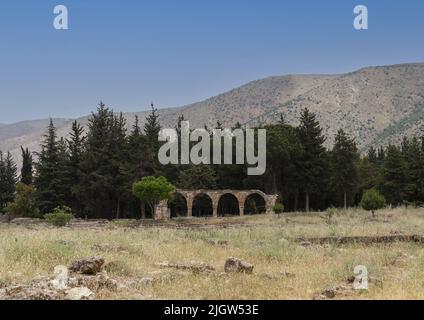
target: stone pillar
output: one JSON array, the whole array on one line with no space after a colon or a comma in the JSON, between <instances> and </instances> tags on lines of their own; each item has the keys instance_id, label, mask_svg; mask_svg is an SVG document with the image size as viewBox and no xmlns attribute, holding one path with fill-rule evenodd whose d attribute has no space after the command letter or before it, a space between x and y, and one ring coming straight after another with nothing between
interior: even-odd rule
<instances>
[{"instance_id":1,"label":"stone pillar","mask_svg":"<svg viewBox=\"0 0 424 320\"><path fill-rule=\"evenodd\" d=\"M165 200L160 202L155 206L154 219L157 220L166 220L170 219L170 211L168 207L168 202Z\"/></svg>"},{"instance_id":2,"label":"stone pillar","mask_svg":"<svg viewBox=\"0 0 424 320\"><path fill-rule=\"evenodd\" d=\"M208 194L212 201L213 215L214 218L218 217L218 210L220 195L218 194L212 193L214 194Z\"/></svg>"},{"instance_id":3,"label":"stone pillar","mask_svg":"<svg viewBox=\"0 0 424 320\"><path fill-rule=\"evenodd\" d=\"M247 198L248 194L244 192L239 192L236 194L234 194L236 197L238 201L239 205L239 212L240 216L244 216L244 210L245 202Z\"/></svg>"},{"instance_id":4,"label":"stone pillar","mask_svg":"<svg viewBox=\"0 0 424 320\"><path fill-rule=\"evenodd\" d=\"M240 216L244 216L244 203L243 205L239 205L239 208Z\"/></svg>"},{"instance_id":5,"label":"stone pillar","mask_svg":"<svg viewBox=\"0 0 424 320\"><path fill-rule=\"evenodd\" d=\"M275 205L278 198L278 195L268 195L266 199L266 214L273 214L274 212L273 208L274 208Z\"/></svg>"},{"instance_id":6,"label":"stone pillar","mask_svg":"<svg viewBox=\"0 0 424 320\"><path fill-rule=\"evenodd\" d=\"M186 196L187 208L187 217L189 217L189 218L193 217L193 198L190 196Z\"/></svg>"}]
</instances>

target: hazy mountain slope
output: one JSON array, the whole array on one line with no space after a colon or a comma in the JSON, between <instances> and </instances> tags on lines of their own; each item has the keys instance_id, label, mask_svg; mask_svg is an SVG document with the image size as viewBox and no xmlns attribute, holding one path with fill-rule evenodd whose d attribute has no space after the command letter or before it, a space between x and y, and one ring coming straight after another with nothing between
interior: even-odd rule
<instances>
[{"instance_id":1,"label":"hazy mountain slope","mask_svg":"<svg viewBox=\"0 0 424 320\"><path fill-rule=\"evenodd\" d=\"M405 134L412 135L419 133L424 125L424 64L405 64L390 66L365 68L355 72L339 75L296 75L271 77L255 81L204 101L177 108L163 109L159 111L161 123L166 127L174 127L180 114L190 121L192 129L206 125L213 126L218 119L227 127L231 127L237 122L251 126L263 123L277 122L282 112L288 123L297 125L301 108L307 107L316 114L328 138L327 147L331 146L335 134L340 127L355 136L360 149L365 150L371 145L376 146L393 142L398 143ZM20 155L20 144L38 152L40 139L49 120L39 120L37 121L28 121L0 127L0 150L10 150L16 158ZM69 131L72 120L54 119L60 136L66 136ZM135 114L139 116L142 123L148 112L124 113L129 127L134 121ZM77 120L83 124L87 123L88 115Z\"/></svg>"}]
</instances>

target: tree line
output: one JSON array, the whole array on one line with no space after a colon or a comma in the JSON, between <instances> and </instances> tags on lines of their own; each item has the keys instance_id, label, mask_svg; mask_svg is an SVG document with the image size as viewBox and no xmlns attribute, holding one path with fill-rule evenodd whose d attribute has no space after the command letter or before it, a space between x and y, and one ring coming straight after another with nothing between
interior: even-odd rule
<instances>
[{"instance_id":1,"label":"tree line","mask_svg":"<svg viewBox=\"0 0 424 320\"><path fill-rule=\"evenodd\" d=\"M77 121L73 122L69 138L58 138L52 119L48 127L34 162L32 152L22 148L22 168L18 179L17 168L10 154L0 153L0 210L5 213L8 207L22 215L31 216L53 212L56 207L68 206L77 217L88 218L141 218L149 215L132 192L133 184L148 176L162 176L178 188L187 189L259 189L267 193L280 194L286 211L297 211L324 210L329 207L345 207L358 205L365 190L376 189L382 193L389 204L396 206L406 204L420 205L424 198L424 137L405 138L400 146L391 145L377 149L371 148L365 156L361 157L354 139L341 129L337 132L332 150L328 150L323 146L326 140L315 114L304 108L301 114L299 126L295 127L286 123L283 116L274 124L259 126L267 130L267 170L263 176L248 176L246 165L161 165L156 158L161 144L157 139L161 128L157 111L153 105L144 125L140 126L138 117L128 130L123 114L116 114L101 102L96 111L90 116L86 130ZM214 128L209 128L212 137L212 129L223 129L219 120ZM176 124L177 132L184 117L180 116ZM240 123L233 128L241 128Z\"/></svg>"}]
</instances>

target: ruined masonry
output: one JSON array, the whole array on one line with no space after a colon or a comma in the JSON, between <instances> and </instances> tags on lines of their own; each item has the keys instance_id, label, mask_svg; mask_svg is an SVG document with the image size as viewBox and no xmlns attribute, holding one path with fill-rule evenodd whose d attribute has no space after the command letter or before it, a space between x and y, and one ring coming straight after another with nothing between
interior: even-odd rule
<instances>
[{"instance_id":1,"label":"ruined masonry","mask_svg":"<svg viewBox=\"0 0 424 320\"><path fill-rule=\"evenodd\" d=\"M237 199L239 208L240 215L244 216L244 206L247 198L252 195L258 195L262 197L265 202L266 214L271 214L279 196L277 195L269 195L259 190L177 190L176 193L182 196L185 200L187 204L187 217L193 217L193 205L196 198L201 195L206 195L212 200L213 217L218 217L218 206L221 198L226 195L232 195ZM154 220L167 220L171 218L171 211L169 202L165 200L159 203L155 210Z\"/></svg>"}]
</instances>

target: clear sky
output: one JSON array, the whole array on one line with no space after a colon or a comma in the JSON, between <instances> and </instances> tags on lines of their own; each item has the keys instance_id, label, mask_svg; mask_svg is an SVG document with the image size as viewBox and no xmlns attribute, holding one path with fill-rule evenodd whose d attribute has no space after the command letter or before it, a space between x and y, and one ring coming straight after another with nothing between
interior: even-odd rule
<instances>
[{"instance_id":1,"label":"clear sky","mask_svg":"<svg viewBox=\"0 0 424 320\"><path fill-rule=\"evenodd\" d=\"M178 106L201 100L262 77L298 73L340 73L371 65L380 65L410 62L424 62L424 1L420 0L298 0L294 1L272 0L44 0L1 0L0 5L0 123L9 123L22 120L51 117L80 117L95 109L99 99L119 111L142 111L153 101L159 107ZM356 31L353 27L353 7L363 3L369 8L369 31ZM53 27L53 7L60 4L66 5L69 11L69 30L56 31Z\"/></svg>"}]
</instances>

